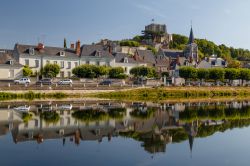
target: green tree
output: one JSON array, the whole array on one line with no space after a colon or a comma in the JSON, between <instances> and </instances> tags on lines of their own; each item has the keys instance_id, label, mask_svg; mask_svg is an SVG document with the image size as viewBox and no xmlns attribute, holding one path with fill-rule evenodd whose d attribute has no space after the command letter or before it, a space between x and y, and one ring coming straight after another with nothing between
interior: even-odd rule
<instances>
[{"instance_id":1,"label":"green tree","mask_svg":"<svg viewBox=\"0 0 250 166\"><path fill-rule=\"evenodd\" d=\"M115 68L111 68L109 71L109 78L114 78L123 79L127 77L125 73L124 75L124 69L121 67L113 67Z\"/></svg>"},{"instance_id":2,"label":"green tree","mask_svg":"<svg viewBox=\"0 0 250 166\"><path fill-rule=\"evenodd\" d=\"M250 70L248 69L239 69L239 74L240 72L239 77L239 79L243 80L242 81L242 85L244 80L246 81L249 81L250 79Z\"/></svg>"},{"instance_id":3,"label":"green tree","mask_svg":"<svg viewBox=\"0 0 250 166\"><path fill-rule=\"evenodd\" d=\"M221 68L211 68L213 69L209 69L209 78L215 80L217 83L218 80L223 81L225 77L225 70Z\"/></svg>"},{"instance_id":4,"label":"green tree","mask_svg":"<svg viewBox=\"0 0 250 166\"><path fill-rule=\"evenodd\" d=\"M192 67L182 67L179 69L179 73L180 77L184 78L186 80L192 79L196 79L197 77L197 69L196 69Z\"/></svg>"},{"instance_id":5,"label":"green tree","mask_svg":"<svg viewBox=\"0 0 250 166\"><path fill-rule=\"evenodd\" d=\"M135 67L130 70L130 74L134 76L135 77L142 77L153 78L157 77L157 74L155 69L151 67L147 67L141 66L139 67Z\"/></svg>"},{"instance_id":6,"label":"green tree","mask_svg":"<svg viewBox=\"0 0 250 166\"><path fill-rule=\"evenodd\" d=\"M55 77L59 74L60 70L60 66L56 64L46 64L43 68L42 72L45 77L51 78Z\"/></svg>"},{"instance_id":7,"label":"green tree","mask_svg":"<svg viewBox=\"0 0 250 166\"><path fill-rule=\"evenodd\" d=\"M156 48L151 46L147 46L147 49L152 51L152 52L155 56L157 53L157 49Z\"/></svg>"},{"instance_id":8,"label":"green tree","mask_svg":"<svg viewBox=\"0 0 250 166\"><path fill-rule=\"evenodd\" d=\"M241 62L237 60L230 60L227 66L229 68L240 68L241 66Z\"/></svg>"},{"instance_id":9,"label":"green tree","mask_svg":"<svg viewBox=\"0 0 250 166\"><path fill-rule=\"evenodd\" d=\"M198 69L197 72L197 78L200 79L201 83L203 81L201 80L205 80L209 79L209 70L207 69Z\"/></svg>"},{"instance_id":10,"label":"green tree","mask_svg":"<svg viewBox=\"0 0 250 166\"><path fill-rule=\"evenodd\" d=\"M120 46L124 46L135 47L139 47L140 45L140 43L136 41L130 40L125 40L120 42Z\"/></svg>"},{"instance_id":11,"label":"green tree","mask_svg":"<svg viewBox=\"0 0 250 166\"><path fill-rule=\"evenodd\" d=\"M30 67L25 65L23 68L23 76L28 77L32 75L33 73L33 71L29 68Z\"/></svg>"},{"instance_id":12,"label":"green tree","mask_svg":"<svg viewBox=\"0 0 250 166\"><path fill-rule=\"evenodd\" d=\"M169 72L162 72L161 75L162 77L166 76L168 79L169 75Z\"/></svg>"},{"instance_id":13,"label":"green tree","mask_svg":"<svg viewBox=\"0 0 250 166\"><path fill-rule=\"evenodd\" d=\"M240 74L239 70L237 69L232 68L229 68L225 69L225 79L228 79L231 83L231 81L236 79L239 78Z\"/></svg>"}]
</instances>

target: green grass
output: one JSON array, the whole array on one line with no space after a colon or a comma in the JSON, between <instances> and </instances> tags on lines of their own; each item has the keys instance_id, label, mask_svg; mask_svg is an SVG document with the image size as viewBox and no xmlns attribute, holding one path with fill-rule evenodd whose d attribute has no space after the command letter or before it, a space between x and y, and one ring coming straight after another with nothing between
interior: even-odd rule
<instances>
[{"instance_id":1,"label":"green grass","mask_svg":"<svg viewBox=\"0 0 250 166\"><path fill-rule=\"evenodd\" d=\"M111 99L121 100L134 101L159 101L169 99L187 99L202 98L235 97L243 97L250 96L250 88L235 88L233 89L220 87L222 88L201 88L197 87L189 88L177 87L173 87L175 88L150 88L140 89L121 91L109 92L90 94L87 96L92 97Z\"/></svg>"},{"instance_id":2,"label":"green grass","mask_svg":"<svg viewBox=\"0 0 250 166\"><path fill-rule=\"evenodd\" d=\"M68 97L68 95L60 92L54 93L35 93L31 91L30 91L26 93L14 93L4 92L0 92L0 101L6 100L23 99L29 100L40 99L50 98L59 99Z\"/></svg>"}]
</instances>

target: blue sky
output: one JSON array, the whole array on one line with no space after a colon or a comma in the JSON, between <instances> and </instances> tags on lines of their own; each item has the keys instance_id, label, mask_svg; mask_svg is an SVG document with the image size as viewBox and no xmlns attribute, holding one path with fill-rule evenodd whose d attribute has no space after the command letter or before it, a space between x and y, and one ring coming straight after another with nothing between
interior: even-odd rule
<instances>
[{"instance_id":1,"label":"blue sky","mask_svg":"<svg viewBox=\"0 0 250 166\"><path fill-rule=\"evenodd\" d=\"M167 24L169 33L176 33L189 35L191 20L193 20L193 25L195 37L211 40L219 44L223 43L230 46L250 49L250 24L249 20L250 16L250 1L248 0L167 0L41 0L2 0L0 8L0 48L12 48L16 42L27 44L35 44L40 40L44 41L46 45L59 46L63 46L63 38L66 36L68 43L73 42L79 39L85 44L99 41L102 38L107 38L115 40L125 39L141 33L145 25L150 23L153 17L156 23L162 23Z\"/></svg>"}]
</instances>

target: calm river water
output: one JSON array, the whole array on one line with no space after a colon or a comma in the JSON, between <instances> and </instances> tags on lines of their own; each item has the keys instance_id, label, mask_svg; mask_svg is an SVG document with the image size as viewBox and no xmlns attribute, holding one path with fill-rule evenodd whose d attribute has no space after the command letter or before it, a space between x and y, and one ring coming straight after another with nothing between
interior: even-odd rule
<instances>
[{"instance_id":1,"label":"calm river water","mask_svg":"<svg viewBox=\"0 0 250 166\"><path fill-rule=\"evenodd\" d=\"M32 166L57 165L81 166L116 165L122 166L135 165L143 166L152 165L201 165L205 166L218 165L222 166L249 165L250 135L250 102L246 101L237 102L195 103L164 103L160 104L154 103L135 103L104 101L100 102L90 101L86 102L82 101L76 102L45 102L23 103L0 103L0 166L6 166L19 165Z\"/></svg>"}]
</instances>

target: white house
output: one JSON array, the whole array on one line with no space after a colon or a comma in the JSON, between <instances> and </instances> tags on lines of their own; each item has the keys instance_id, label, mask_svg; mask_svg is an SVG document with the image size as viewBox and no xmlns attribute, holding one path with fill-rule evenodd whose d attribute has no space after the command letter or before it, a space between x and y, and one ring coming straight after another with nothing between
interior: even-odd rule
<instances>
[{"instance_id":1,"label":"white house","mask_svg":"<svg viewBox=\"0 0 250 166\"><path fill-rule=\"evenodd\" d=\"M23 66L16 61L13 56L13 52L9 50L0 50L0 80L13 80L22 76L23 74L22 70Z\"/></svg>"}]
</instances>

